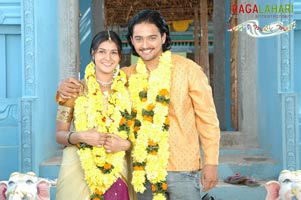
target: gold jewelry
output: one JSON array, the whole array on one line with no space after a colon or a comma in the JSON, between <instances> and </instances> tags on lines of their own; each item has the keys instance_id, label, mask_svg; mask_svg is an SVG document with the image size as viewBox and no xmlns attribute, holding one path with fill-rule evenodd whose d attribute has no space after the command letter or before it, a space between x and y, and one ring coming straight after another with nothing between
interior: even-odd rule
<instances>
[{"instance_id":1,"label":"gold jewelry","mask_svg":"<svg viewBox=\"0 0 301 200\"><path fill-rule=\"evenodd\" d=\"M58 108L57 115L56 119L59 121L67 123L70 123L72 119L73 115L73 108L65 106L59 105Z\"/></svg>"},{"instance_id":2,"label":"gold jewelry","mask_svg":"<svg viewBox=\"0 0 301 200\"><path fill-rule=\"evenodd\" d=\"M113 74L113 78L117 77L119 74L120 69L120 65L118 64L116 68L114 69Z\"/></svg>"},{"instance_id":3,"label":"gold jewelry","mask_svg":"<svg viewBox=\"0 0 301 200\"><path fill-rule=\"evenodd\" d=\"M67 140L68 144L72 145L76 145L71 142L71 135L74 133L76 133L71 131L68 133L68 137Z\"/></svg>"},{"instance_id":4,"label":"gold jewelry","mask_svg":"<svg viewBox=\"0 0 301 200\"><path fill-rule=\"evenodd\" d=\"M111 40L110 31L108 29L107 33L108 31L108 39Z\"/></svg>"}]
</instances>

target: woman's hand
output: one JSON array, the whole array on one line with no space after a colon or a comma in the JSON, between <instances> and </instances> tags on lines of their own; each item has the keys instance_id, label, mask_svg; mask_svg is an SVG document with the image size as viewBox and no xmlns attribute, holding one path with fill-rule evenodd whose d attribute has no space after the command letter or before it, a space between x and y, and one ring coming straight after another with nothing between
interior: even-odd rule
<instances>
[{"instance_id":1,"label":"woman's hand","mask_svg":"<svg viewBox=\"0 0 301 200\"><path fill-rule=\"evenodd\" d=\"M125 139L122 138L114 134L106 134L107 137L104 146L105 148L107 153L113 153L121 151L125 151L131 148L131 142L129 140Z\"/></svg>"},{"instance_id":2,"label":"woman's hand","mask_svg":"<svg viewBox=\"0 0 301 200\"><path fill-rule=\"evenodd\" d=\"M107 134L102 133L98 132L96 128L90 130L81 132L79 138L80 141L78 142L82 142L92 146L101 147L105 144Z\"/></svg>"}]
</instances>

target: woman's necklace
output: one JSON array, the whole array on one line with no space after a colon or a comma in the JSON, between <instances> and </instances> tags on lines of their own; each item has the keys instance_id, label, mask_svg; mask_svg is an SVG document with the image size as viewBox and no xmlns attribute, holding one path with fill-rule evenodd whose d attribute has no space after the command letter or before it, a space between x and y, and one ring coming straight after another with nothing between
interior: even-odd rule
<instances>
[{"instance_id":1,"label":"woman's necklace","mask_svg":"<svg viewBox=\"0 0 301 200\"><path fill-rule=\"evenodd\" d=\"M113 80L109 81L110 82L105 82L97 79L97 81L100 85L102 87L106 88L110 86L113 82Z\"/></svg>"}]
</instances>

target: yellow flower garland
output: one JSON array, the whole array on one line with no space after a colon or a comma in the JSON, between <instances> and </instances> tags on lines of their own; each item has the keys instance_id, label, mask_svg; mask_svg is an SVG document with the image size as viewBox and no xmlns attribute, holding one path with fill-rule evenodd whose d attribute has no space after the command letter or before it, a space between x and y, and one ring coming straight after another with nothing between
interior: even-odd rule
<instances>
[{"instance_id":1,"label":"yellow flower garland","mask_svg":"<svg viewBox=\"0 0 301 200\"><path fill-rule=\"evenodd\" d=\"M152 185L153 196L153 200L165 200L165 193L167 189L166 179L169 154L168 131L169 126L168 111L170 101L169 96L171 80L171 70L172 66L171 59L171 51L166 51L160 56L158 67L149 74L145 65L141 58L138 60L136 69L138 74L132 74L129 80L129 89L134 109L137 115L134 121L134 128L130 135L130 138L133 144L132 154L134 171L132 181L135 191L143 193L145 189L144 185L147 178Z\"/></svg>"},{"instance_id":2,"label":"yellow flower garland","mask_svg":"<svg viewBox=\"0 0 301 200\"><path fill-rule=\"evenodd\" d=\"M76 131L83 131L92 129L97 127L98 131L104 133L112 133L116 134L122 138L127 139L129 134L130 129L129 124L131 124L132 118L128 112L131 108L131 106L128 92L125 86L126 82L126 76L124 72L120 71L119 74L115 77L111 87L111 93L108 98L107 109L105 109L101 90L96 80L95 69L94 63L92 62L86 66L85 75L85 79L88 90L86 94L78 97L75 102L74 115L74 122ZM83 143L78 145L79 149L78 152L82 167L85 173L85 179L90 189L91 195L91 199L103 199L103 195L108 188L121 176L120 174L123 168L123 160L125 155L125 151L107 154L103 147L94 147Z\"/></svg>"}]
</instances>

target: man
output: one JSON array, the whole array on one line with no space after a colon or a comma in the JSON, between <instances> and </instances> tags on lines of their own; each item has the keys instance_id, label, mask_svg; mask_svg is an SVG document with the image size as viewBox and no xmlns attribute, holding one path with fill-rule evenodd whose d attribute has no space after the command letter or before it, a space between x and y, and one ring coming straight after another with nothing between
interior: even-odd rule
<instances>
[{"instance_id":1,"label":"man","mask_svg":"<svg viewBox=\"0 0 301 200\"><path fill-rule=\"evenodd\" d=\"M132 138L133 146L132 153L134 168L132 184L137 192L138 200L152 200L153 196L159 199L182 200L196 200L201 199L199 183L201 182L203 193L215 187L218 181L218 173L217 169L219 153L220 130L212 95L212 92L207 79L200 66L189 59L170 53L171 40L168 26L159 12L151 10L142 10L129 22L127 39L134 55L140 57L137 64L123 68L129 79L129 89L134 108L137 112L137 117ZM60 85L59 91L62 97L67 97L77 91L76 80L71 78ZM202 147L204 157L201 160L200 151L200 143Z\"/></svg>"}]
</instances>

